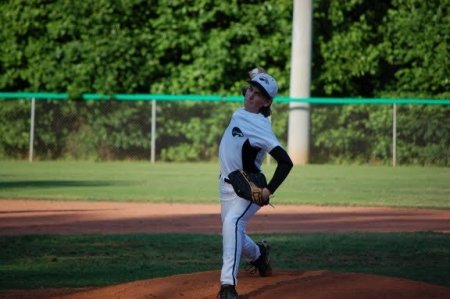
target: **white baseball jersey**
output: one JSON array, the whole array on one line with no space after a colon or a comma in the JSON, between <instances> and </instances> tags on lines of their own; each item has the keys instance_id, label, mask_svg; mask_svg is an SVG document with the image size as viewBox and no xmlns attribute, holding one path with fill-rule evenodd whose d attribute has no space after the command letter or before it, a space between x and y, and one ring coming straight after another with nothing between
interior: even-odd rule
<instances>
[{"instance_id":1,"label":"white baseball jersey","mask_svg":"<svg viewBox=\"0 0 450 299\"><path fill-rule=\"evenodd\" d=\"M261 171L261 166L264 156L274 148L281 145L275 136L268 118L259 113L252 113L247 111L243 108L234 111L230 122L224 133L220 144L219 153L221 173L222 177L227 177L229 173L237 169L243 169L252 172L257 172Z\"/></svg>"}]
</instances>

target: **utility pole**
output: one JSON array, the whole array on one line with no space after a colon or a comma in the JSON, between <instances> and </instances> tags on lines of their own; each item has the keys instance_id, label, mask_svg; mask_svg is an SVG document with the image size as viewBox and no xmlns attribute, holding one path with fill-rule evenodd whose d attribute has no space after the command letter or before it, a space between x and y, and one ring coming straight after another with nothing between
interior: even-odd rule
<instances>
[{"instance_id":1,"label":"utility pole","mask_svg":"<svg viewBox=\"0 0 450 299\"><path fill-rule=\"evenodd\" d=\"M292 37L291 60L290 89L290 98L310 98L311 59L312 37L312 0L293 0L293 16ZM294 164L300 165L307 164L309 160L310 126L310 107L309 103L303 102L290 102L289 107L288 142L288 152Z\"/></svg>"}]
</instances>

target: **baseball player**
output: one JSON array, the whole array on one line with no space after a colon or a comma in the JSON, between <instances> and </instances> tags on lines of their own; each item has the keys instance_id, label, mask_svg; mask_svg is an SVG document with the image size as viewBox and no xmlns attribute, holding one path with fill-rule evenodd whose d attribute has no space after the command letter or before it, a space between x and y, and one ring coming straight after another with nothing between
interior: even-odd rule
<instances>
[{"instance_id":1,"label":"baseball player","mask_svg":"<svg viewBox=\"0 0 450 299\"><path fill-rule=\"evenodd\" d=\"M255 173L261 172L261 165L264 157L267 152L276 160L277 164L273 177L262 190L262 197L268 201L270 196L274 193L290 172L293 164L290 158L274 134L269 119L273 98L277 95L278 87L276 80L259 67L249 73L251 78L248 87L243 91L244 99L244 107L237 110L233 113L231 120L222 137L219 148L220 168L219 187L221 206L223 249L223 262L220 279L221 285L218 298L239 298L236 289L238 273L241 255L248 259L249 263L260 276L270 276L272 271L269 261L269 247L267 241L255 242L246 234L246 224L257 212L262 207L238 196L231 185L227 181L228 175L233 171L239 169Z\"/></svg>"}]
</instances>

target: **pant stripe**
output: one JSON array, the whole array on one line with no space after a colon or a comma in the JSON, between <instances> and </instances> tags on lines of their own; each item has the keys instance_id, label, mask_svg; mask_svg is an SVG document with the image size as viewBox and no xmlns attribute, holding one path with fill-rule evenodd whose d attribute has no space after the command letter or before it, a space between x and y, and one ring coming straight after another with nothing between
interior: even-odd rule
<instances>
[{"instance_id":1,"label":"pant stripe","mask_svg":"<svg viewBox=\"0 0 450 299\"><path fill-rule=\"evenodd\" d=\"M237 218L235 225L235 244L234 259L232 271L233 280L233 284L236 285L235 269L239 266L236 262L237 262L237 258L238 244L238 224L240 220L245 214L248 211L252 204L250 201L247 207L240 217Z\"/></svg>"}]
</instances>

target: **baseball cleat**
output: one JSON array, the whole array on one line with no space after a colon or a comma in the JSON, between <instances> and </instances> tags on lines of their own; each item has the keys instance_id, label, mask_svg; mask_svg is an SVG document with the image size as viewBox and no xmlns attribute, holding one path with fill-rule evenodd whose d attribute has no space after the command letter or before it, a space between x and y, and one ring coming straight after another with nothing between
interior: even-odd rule
<instances>
[{"instance_id":1,"label":"baseball cleat","mask_svg":"<svg viewBox=\"0 0 450 299\"><path fill-rule=\"evenodd\" d=\"M272 268L270 264L270 260L269 253L270 248L268 243L266 240L262 240L262 241L257 243L261 253L259 258L249 263L249 267L251 271L251 273L256 273L254 272L258 271L260 276L262 277L271 276L272 274Z\"/></svg>"},{"instance_id":2,"label":"baseball cleat","mask_svg":"<svg viewBox=\"0 0 450 299\"><path fill-rule=\"evenodd\" d=\"M239 298L234 285L222 285L220 290L217 296L218 299L237 299Z\"/></svg>"}]
</instances>

